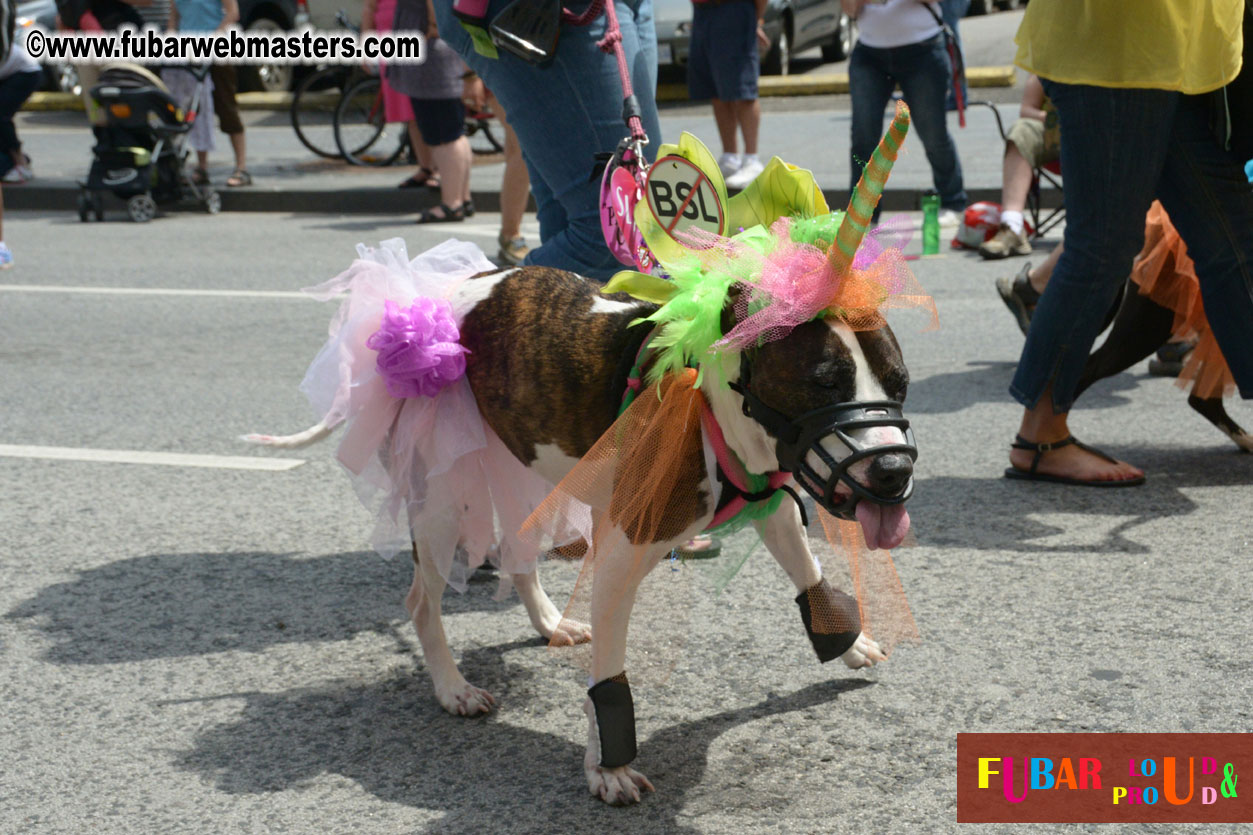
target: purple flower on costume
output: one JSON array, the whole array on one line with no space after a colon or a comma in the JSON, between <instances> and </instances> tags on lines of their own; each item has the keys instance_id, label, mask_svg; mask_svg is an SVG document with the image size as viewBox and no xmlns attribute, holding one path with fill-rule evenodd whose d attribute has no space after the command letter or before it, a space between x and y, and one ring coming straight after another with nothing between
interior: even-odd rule
<instances>
[{"instance_id":1,"label":"purple flower on costume","mask_svg":"<svg viewBox=\"0 0 1253 835\"><path fill-rule=\"evenodd\" d=\"M367 339L366 345L377 352L377 369L384 379L388 393L395 398L432 397L465 375L467 350L458 343L459 333L449 302L420 296L405 310L392 301L386 301L384 315L379 329Z\"/></svg>"}]
</instances>

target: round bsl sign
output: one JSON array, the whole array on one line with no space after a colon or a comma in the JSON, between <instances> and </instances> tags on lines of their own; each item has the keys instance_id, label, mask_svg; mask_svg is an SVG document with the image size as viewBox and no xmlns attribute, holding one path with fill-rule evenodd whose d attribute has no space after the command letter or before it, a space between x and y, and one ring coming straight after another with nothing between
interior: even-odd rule
<instances>
[{"instance_id":1,"label":"round bsl sign","mask_svg":"<svg viewBox=\"0 0 1253 835\"><path fill-rule=\"evenodd\" d=\"M649 171L644 190L649 208L662 227L673 238L693 227L720 235L724 234L725 218L723 207L707 174L688 160L676 155L668 155L656 161Z\"/></svg>"}]
</instances>

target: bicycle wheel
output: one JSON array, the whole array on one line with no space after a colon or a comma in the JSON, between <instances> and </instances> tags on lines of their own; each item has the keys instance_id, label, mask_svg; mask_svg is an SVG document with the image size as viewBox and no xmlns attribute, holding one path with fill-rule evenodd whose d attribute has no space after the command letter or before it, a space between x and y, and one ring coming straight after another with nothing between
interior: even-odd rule
<instances>
[{"instance_id":1,"label":"bicycle wheel","mask_svg":"<svg viewBox=\"0 0 1253 835\"><path fill-rule=\"evenodd\" d=\"M346 66L330 66L307 75L298 86L293 95L290 111L291 122L299 140L313 153L326 158L338 158L340 154L335 142L334 129L334 112L342 91L351 75L351 68Z\"/></svg>"},{"instance_id":2,"label":"bicycle wheel","mask_svg":"<svg viewBox=\"0 0 1253 835\"><path fill-rule=\"evenodd\" d=\"M480 113L468 112L466 117L465 132L470 141L472 152L477 155L490 155L503 152L503 143L493 134L492 123L493 116L488 112Z\"/></svg>"},{"instance_id":3,"label":"bicycle wheel","mask_svg":"<svg viewBox=\"0 0 1253 835\"><path fill-rule=\"evenodd\" d=\"M344 158L351 164L369 166L385 166L396 162L409 143L405 124L388 124L385 119L380 80L376 77L369 77L352 84L343 95L335 111L334 128L336 145Z\"/></svg>"}]
</instances>

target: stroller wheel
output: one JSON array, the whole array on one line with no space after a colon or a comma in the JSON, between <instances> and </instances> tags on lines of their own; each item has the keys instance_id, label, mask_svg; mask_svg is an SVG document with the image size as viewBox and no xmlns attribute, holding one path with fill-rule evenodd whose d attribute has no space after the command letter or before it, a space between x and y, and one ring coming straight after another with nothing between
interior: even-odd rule
<instances>
[{"instance_id":1,"label":"stroller wheel","mask_svg":"<svg viewBox=\"0 0 1253 835\"><path fill-rule=\"evenodd\" d=\"M90 200L86 192L80 192L77 199L77 203L78 215L81 222L87 222L90 208Z\"/></svg>"},{"instance_id":2,"label":"stroller wheel","mask_svg":"<svg viewBox=\"0 0 1253 835\"><path fill-rule=\"evenodd\" d=\"M204 195L203 201L206 212L212 215L219 213L221 209L221 197L219 193L211 189L207 189Z\"/></svg>"},{"instance_id":3,"label":"stroller wheel","mask_svg":"<svg viewBox=\"0 0 1253 835\"><path fill-rule=\"evenodd\" d=\"M157 209L155 202L151 196L147 193L133 196L127 200L127 211L131 220L137 223L144 223L149 221L155 216Z\"/></svg>"}]
</instances>

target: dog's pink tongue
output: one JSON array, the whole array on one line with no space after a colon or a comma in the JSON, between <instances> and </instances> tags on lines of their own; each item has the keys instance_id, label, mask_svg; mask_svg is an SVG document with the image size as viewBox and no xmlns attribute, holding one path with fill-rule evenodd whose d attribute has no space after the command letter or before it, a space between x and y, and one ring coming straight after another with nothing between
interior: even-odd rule
<instances>
[{"instance_id":1,"label":"dog's pink tongue","mask_svg":"<svg viewBox=\"0 0 1253 835\"><path fill-rule=\"evenodd\" d=\"M867 546L871 549L891 549L899 546L904 539L909 529L910 523L909 517L904 505L881 505L868 501L861 501L856 505L855 514L862 527Z\"/></svg>"}]
</instances>

